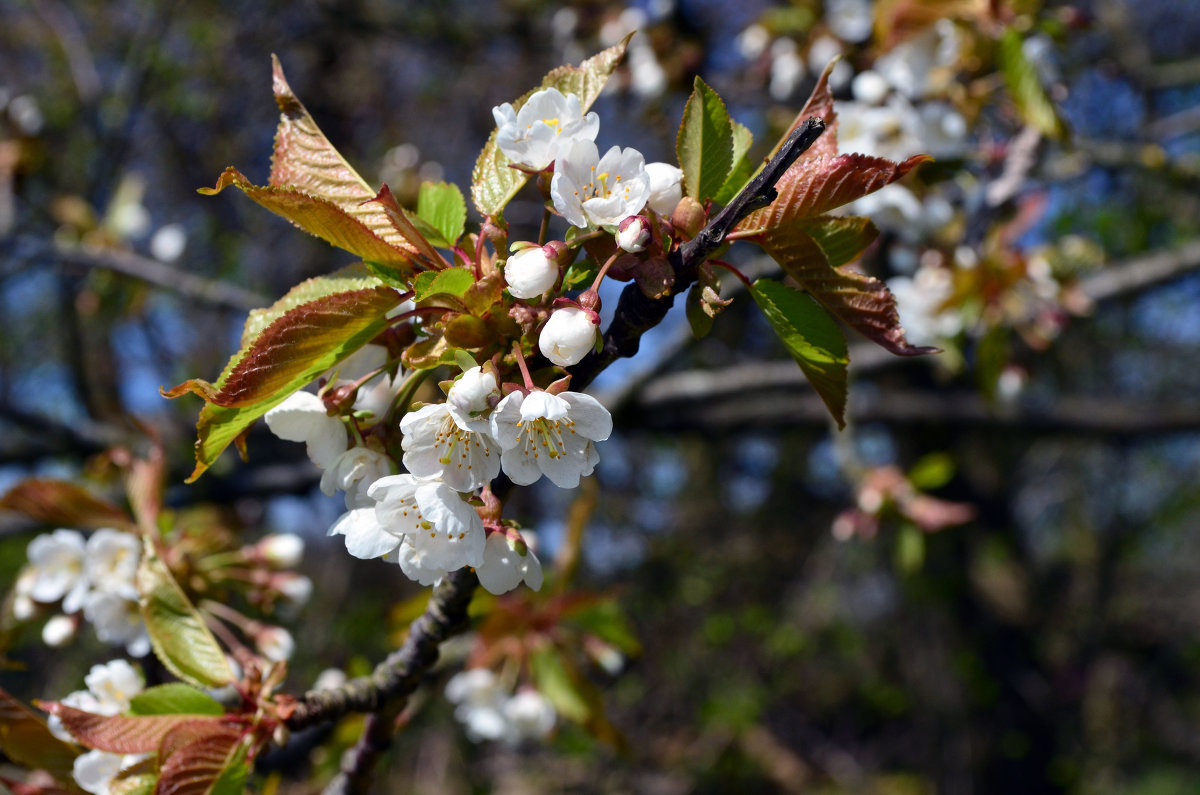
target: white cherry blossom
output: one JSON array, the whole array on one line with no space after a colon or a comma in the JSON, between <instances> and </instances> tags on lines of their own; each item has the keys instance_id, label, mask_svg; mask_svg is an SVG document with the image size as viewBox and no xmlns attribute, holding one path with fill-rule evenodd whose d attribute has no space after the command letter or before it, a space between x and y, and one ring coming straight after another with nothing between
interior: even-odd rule
<instances>
[{"instance_id":1,"label":"white cherry blossom","mask_svg":"<svg viewBox=\"0 0 1200 795\"><path fill-rule=\"evenodd\" d=\"M509 102L493 108L493 116L498 128L496 142L502 153L515 163L532 170L542 170L558 158L564 146L577 140L594 141L599 129L599 119L595 112L583 114L580 98L574 94L565 95L554 87L536 91L517 112Z\"/></svg>"},{"instance_id":2,"label":"white cherry blossom","mask_svg":"<svg viewBox=\"0 0 1200 795\"><path fill-rule=\"evenodd\" d=\"M372 505L353 508L340 516L330 528L329 535L344 535L347 552L360 559L370 559L382 557L394 552L400 545L403 539L402 532L391 532L376 519L375 507L372 500Z\"/></svg>"},{"instance_id":3,"label":"white cherry blossom","mask_svg":"<svg viewBox=\"0 0 1200 795\"><path fill-rule=\"evenodd\" d=\"M59 529L47 534L39 535L30 542L27 549L27 556L34 575L28 591L29 597L35 601L45 603L54 602L67 596L74 589L81 585L87 587L84 575L85 543L82 535L75 530Z\"/></svg>"},{"instance_id":4,"label":"white cherry blossom","mask_svg":"<svg viewBox=\"0 0 1200 795\"><path fill-rule=\"evenodd\" d=\"M410 473L420 478L439 478L455 491L470 492L491 481L500 471L499 451L491 438L481 431L489 427L486 420L471 420L448 402L426 406L405 415L400 424L403 433L404 465Z\"/></svg>"},{"instance_id":5,"label":"white cherry blossom","mask_svg":"<svg viewBox=\"0 0 1200 795\"><path fill-rule=\"evenodd\" d=\"M635 149L614 146L601 158L595 143L584 140L573 142L558 154L551 186L551 196L556 210L574 226L582 228L593 226L614 226L627 217L641 211L650 196L650 186L643 155Z\"/></svg>"},{"instance_id":6,"label":"white cherry blossom","mask_svg":"<svg viewBox=\"0 0 1200 795\"><path fill-rule=\"evenodd\" d=\"M477 568L476 572L481 586L491 593L500 594L513 590L523 581L534 591L540 590L543 580L543 574L540 562L531 549L525 547L524 555L518 547L518 543L502 532L494 532L489 534L485 545L483 565Z\"/></svg>"},{"instance_id":7,"label":"white cherry blossom","mask_svg":"<svg viewBox=\"0 0 1200 795\"><path fill-rule=\"evenodd\" d=\"M505 735L508 727L503 711L507 696L494 673L487 668L476 668L455 674L447 683L445 693L447 700L457 705L454 712L456 719L465 725L468 737L474 741L499 739Z\"/></svg>"},{"instance_id":8,"label":"white cherry blossom","mask_svg":"<svg viewBox=\"0 0 1200 795\"><path fill-rule=\"evenodd\" d=\"M294 533L282 533L280 534L270 534L261 539L256 546L257 553L267 562L280 568L293 568L299 564L303 556L305 545L304 539Z\"/></svg>"},{"instance_id":9,"label":"white cherry blossom","mask_svg":"<svg viewBox=\"0 0 1200 795\"><path fill-rule=\"evenodd\" d=\"M256 644L260 653L269 661L280 662L290 659L295 649L295 642L292 634L282 627L270 626L261 631L256 638Z\"/></svg>"},{"instance_id":10,"label":"white cherry blossom","mask_svg":"<svg viewBox=\"0 0 1200 795\"><path fill-rule=\"evenodd\" d=\"M103 527L91 535L86 544L85 573L90 586L95 590L114 594L128 600L137 600L138 594L134 581L141 553L141 540L133 534Z\"/></svg>"},{"instance_id":11,"label":"white cherry blossom","mask_svg":"<svg viewBox=\"0 0 1200 795\"><path fill-rule=\"evenodd\" d=\"M124 645L129 654L136 657L143 656L150 652L150 641L138 607L138 601L124 598L118 594L101 591L92 591L87 597L83 606L84 617L92 624L98 638L103 642L115 645Z\"/></svg>"},{"instance_id":12,"label":"white cherry blossom","mask_svg":"<svg viewBox=\"0 0 1200 795\"><path fill-rule=\"evenodd\" d=\"M285 440L306 443L308 456L317 466L324 468L330 465L336 457L346 450L347 432L340 418L328 416L323 400L314 394L301 391L295 393L267 412L265 418L269 429L278 437Z\"/></svg>"},{"instance_id":13,"label":"white cherry blossom","mask_svg":"<svg viewBox=\"0 0 1200 795\"><path fill-rule=\"evenodd\" d=\"M599 331L596 322L595 315L577 307L563 307L553 312L539 334L539 348L543 355L555 364L564 367L570 366L582 360L595 346Z\"/></svg>"},{"instance_id":14,"label":"white cherry blossom","mask_svg":"<svg viewBox=\"0 0 1200 795\"><path fill-rule=\"evenodd\" d=\"M465 566L482 566L485 535L480 517L447 483L435 480L421 480L409 474L385 477L375 482L367 492L376 502L375 514L378 522L388 533L405 536L420 559L421 569L453 571Z\"/></svg>"},{"instance_id":15,"label":"white cherry blossom","mask_svg":"<svg viewBox=\"0 0 1200 795\"><path fill-rule=\"evenodd\" d=\"M54 648L60 647L68 643L74 638L77 628L77 620L65 615L57 615L51 617L42 628L42 640L48 646Z\"/></svg>"},{"instance_id":16,"label":"white cherry blossom","mask_svg":"<svg viewBox=\"0 0 1200 795\"><path fill-rule=\"evenodd\" d=\"M526 741L536 741L544 739L554 728L556 721L556 711L548 699L535 689L527 688L522 690L506 702L503 707L503 713L509 729L504 738L508 744L514 746Z\"/></svg>"},{"instance_id":17,"label":"white cherry blossom","mask_svg":"<svg viewBox=\"0 0 1200 795\"><path fill-rule=\"evenodd\" d=\"M503 450L501 461L504 472L518 485L529 485L545 475L558 487L573 488L578 485L580 477L591 473L599 459L594 443L607 439L612 430L612 417L596 399L582 393L566 392L556 396L540 390L527 394L517 391L504 398L492 414L492 434Z\"/></svg>"},{"instance_id":18,"label":"white cherry blossom","mask_svg":"<svg viewBox=\"0 0 1200 795\"><path fill-rule=\"evenodd\" d=\"M346 492L346 502L348 507L362 507L366 498L366 491L370 484L382 477L392 474L392 463L389 457L375 450L360 446L355 446L345 451L336 457L322 474L320 485L322 492L328 496L333 496L339 490Z\"/></svg>"}]
</instances>

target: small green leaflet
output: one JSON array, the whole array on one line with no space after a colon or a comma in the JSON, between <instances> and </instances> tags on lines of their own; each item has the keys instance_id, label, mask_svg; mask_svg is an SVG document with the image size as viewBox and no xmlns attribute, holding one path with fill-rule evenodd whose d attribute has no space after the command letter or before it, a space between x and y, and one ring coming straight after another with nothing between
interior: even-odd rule
<instances>
[{"instance_id":1,"label":"small green leaflet","mask_svg":"<svg viewBox=\"0 0 1200 795\"><path fill-rule=\"evenodd\" d=\"M1066 127L1040 80L1036 69L1024 54L1022 36L1017 30L1010 28L1001 36L998 53L1001 69L1013 99L1025 121L1049 138L1062 139L1067 133Z\"/></svg>"},{"instance_id":2,"label":"small green leaflet","mask_svg":"<svg viewBox=\"0 0 1200 795\"><path fill-rule=\"evenodd\" d=\"M732 166L723 185L714 197L714 201L723 204L728 204L746 184L757 170L758 164L749 157L749 151L753 141L753 135L747 127L735 121L731 121L733 138Z\"/></svg>"},{"instance_id":3,"label":"small green leaflet","mask_svg":"<svg viewBox=\"0 0 1200 795\"><path fill-rule=\"evenodd\" d=\"M222 705L206 693L192 686L181 683L169 683L148 688L134 696L130 701L129 715L149 715L182 714L219 716L225 714Z\"/></svg>"},{"instance_id":4,"label":"small green leaflet","mask_svg":"<svg viewBox=\"0 0 1200 795\"><path fill-rule=\"evenodd\" d=\"M462 298L475 281L474 276L469 270L455 267L434 272L429 271L419 274L414 284L415 300L419 302L434 295L449 295Z\"/></svg>"},{"instance_id":5,"label":"small green leaflet","mask_svg":"<svg viewBox=\"0 0 1200 795\"><path fill-rule=\"evenodd\" d=\"M685 107L683 118L676 140L676 153L682 170L686 194L702 202L717 195L726 181L734 162L734 134L731 120L722 100L701 78L696 77L693 91Z\"/></svg>"},{"instance_id":6,"label":"small green leaflet","mask_svg":"<svg viewBox=\"0 0 1200 795\"><path fill-rule=\"evenodd\" d=\"M443 182L426 182L421 185L417 205L417 216L428 224L440 235L430 240L434 245L442 247L452 247L463 234L466 217L466 207L464 197L456 185Z\"/></svg>"},{"instance_id":7,"label":"small green leaflet","mask_svg":"<svg viewBox=\"0 0 1200 795\"><path fill-rule=\"evenodd\" d=\"M848 385L848 356L846 340L841 329L825 310L810 296L800 291L767 279L758 279L750 289L751 294L774 330L798 364L841 428L845 425L844 417Z\"/></svg>"}]
</instances>

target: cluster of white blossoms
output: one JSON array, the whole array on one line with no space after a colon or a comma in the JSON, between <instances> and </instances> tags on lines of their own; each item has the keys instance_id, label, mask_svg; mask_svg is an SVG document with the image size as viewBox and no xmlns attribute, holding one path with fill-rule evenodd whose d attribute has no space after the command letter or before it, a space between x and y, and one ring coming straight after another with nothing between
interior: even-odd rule
<instances>
[{"instance_id":1,"label":"cluster of white blossoms","mask_svg":"<svg viewBox=\"0 0 1200 795\"><path fill-rule=\"evenodd\" d=\"M445 691L446 698L456 705L454 716L465 726L468 737L475 742L486 740L499 740L513 748L527 741L543 740L555 726L557 716L553 706L539 691L527 687L514 694L510 693L491 670L484 668L474 668L457 674L448 681Z\"/></svg>"},{"instance_id":2,"label":"cluster of white blossoms","mask_svg":"<svg viewBox=\"0 0 1200 795\"><path fill-rule=\"evenodd\" d=\"M62 704L91 713L104 716L112 716L124 713L130 709L131 699L144 689L143 676L126 660L118 659L105 664L93 666L85 678L86 690L76 691L61 699ZM114 778L122 771L147 758L149 754L122 754L90 749L74 759L73 777L80 788L94 795L106 795ZM50 730L64 742L75 742L56 715L51 715L48 722Z\"/></svg>"},{"instance_id":3,"label":"cluster of white blossoms","mask_svg":"<svg viewBox=\"0 0 1200 795\"><path fill-rule=\"evenodd\" d=\"M149 638L139 612L135 577L141 552L141 541L136 535L105 527L96 531L87 539L77 530L61 529L34 537L27 549L28 565L16 582L13 615L20 620L32 618L39 604L61 604L62 614L51 617L43 627L43 641L51 646L61 646L74 636L80 615L92 624L99 640L114 645L123 645L131 656L142 656L150 651Z\"/></svg>"},{"instance_id":4,"label":"cluster of white blossoms","mask_svg":"<svg viewBox=\"0 0 1200 795\"><path fill-rule=\"evenodd\" d=\"M283 438L307 443L311 459L325 469L320 484L327 494L344 491L347 510L331 527L330 535L343 535L348 553L362 559L380 558L398 563L405 575L424 585L434 584L449 572L468 566L475 569L484 588L502 594L524 582L536 591L542 584L541 564L516 530L486 526L470 500L503 470L514 483L525 486L545 475L558 486L575 487L581 477L591 473L598 460L595 443L607 439L612 429L611 415L592 397L572 392L514 391L503 397L494 371L489 367L469 367L448 389L446 401L410 410L401 420L404 474L394 474L395 464L385 453L362 445L350 446L342 419L327 415L323 401L313 394L297 393L266 415L269 428Z\"/></svg>"}]
</instances>

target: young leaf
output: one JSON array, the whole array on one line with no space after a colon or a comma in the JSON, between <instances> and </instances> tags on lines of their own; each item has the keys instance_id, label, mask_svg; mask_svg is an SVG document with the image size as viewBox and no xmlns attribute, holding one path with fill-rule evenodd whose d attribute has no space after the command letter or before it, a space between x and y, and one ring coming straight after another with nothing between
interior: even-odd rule
<instances>
[{"instance_id":1,"label":"young leaf","mask_svg":"<svg viewBox=\"0 0 1200 795\"><path fill-rule=\"evenodd\" d=\"M164 738L159 749L160 777L156 795L241 795L248 772L246 761L249 741L243 739L243 732L239 727L226 724L184 724Z\"/></svg>"},{"instance_id":2,"label":"young leaf","mask_svg":"<svg viewBox=\"0 0 1200 795\"><path fill-rule=\"evenodd\" d=\"M676 151L682 172L686 194L702 202L715 196L724 184L734 163L734 135L731 121L723 101L700 77L696 77L693 91L686 104L676 143Z\"/></svg>"},{"instance_id":3,"label":"young leaf","mask_svg":"<svg viewBox=\"0 0 1200 795\"><path fill-rule=\"evenodd\" d=\"M702 303L702 297L703 286L698 282L691 285L685 304L685 312L694 338L700 339L706 336L711 330L714 323L714 318L704 310Z\"/></svg>"},{"instance_id":4,"label":"young leaf","mask_svg":"<svg viewBox=\"0 0 1200 795\"><path fill-rule=\"evenodd\" d=\"M385 213L377 209L364 212L358 204L353 213L327 199L312 195L291 185L277 186L255 186L237 169L230 167L224 171L213 188L203 188L198 191L205 195L216 195L231 185L238 187L255 202L290 221L305 231L364 259L407 273L414 269L415 251L392 226ZM385 238L374 216L381 217L390 232ZM369 201L376 196L372 191L364 201ZM364 221L372 221L376 228L369 226Z\"/></svg>"},{"instance_id":5,"label":"young leaf","mask_svg":"<svg viewBox=\"0 0 1200 795\"><path fill-rule=\"evenodd\" d=\"M234 675L223 652L202 619L159 557L153 543L144 538L144 552L137 571L136 583L140 598L140 609L156 655L169 670L181 679L201 687L220 687L234 681Z\"/></svg>"},{"instance_id":6,"label":"young leaf","mask_svg":"<svg viewBox=\"0 0 1200 795\"><path fill-rule=\"evenodd\" d=\"M396 249L412 252L412 248L381 209L371 202L377 194L345 160L325 136L287 83L278 59L273 55L273 92L282 116L277 130L269 185L293 187L312 197L332 203L362 223L372 234ZM364 255L364 259L379 260Z\"/></svg>"},{"instance_id":7,"label":"young leaf","mask_svg":"<svg viewBox=\"0 0 1200 795\"><path fill-rule=\"evenodd\" d=\"M1036 69L1024 54L1022 38L1017 30L1009 28L1000 39L998 52L1001 69L1013 100L1025 121L1049 138L1060 139L1066 135L1066 127L1042 84Z\"/></svg>"},{"instance_id":8,"label":"young leaf","mask_svg":"<svg viewBox=\"0 0 1200 795\"><path fill-rule=\"evenodd\" d=\"M181 714L219 716L224 714L224 707L205 692L183 683L169 683L148 688L131 698L129 714L138 715Z\"/></svg>"},{"instance_id":9,"label":"young leaf","mask_svg":"<svg viewBox=\"0 0 1200 795\"><path fill-rule=\"evenodd\" d=\"M153 795L159 778L156 761L153 757L149 757L129 767L122 769L110 782L107 791L107 795Z\"/></svg>"},{"instance_id":10,"label":"young leaf","mask_svg":"<svg viewBox=\"0 0 1200 795\"><path fill-rule=\"evenodd\" d=\"M837 117L834 107L834 99L828 84L829 78L837 61L830 62L823 71L808 100L767 156L767 161L776 154L790 135L808 119L815 116L824 122L825 129L821 136L810 146L806 153L806 158L827 157L833 158L838 153L837 140Z\"/></svg>"},{"instance_id":11,"label":"young leaf","mask_svg":"<svg viewBox=\"0 0 1200 795\"><path fill-rule=\"evenodd\" d=\"M433 227L441 236L440 240L432 241L437 245L445 247L453 246L463 234L466 217L465 200L459 188L454 184L442 182L436 183L426 182L421 185L417 205L417 215Z\"/></svg>"},{"instance_id":12,"label":"young leaf","mask_svg":"<svg viewBox=\"0 0 1200 795\"><path fill-rule=\"evenodd\" d=\"M882 281L851 270L830 267L824 252L810 233L810 219L803 219L790 225L771 229L755 240L794 279L829 310L869 339L897 355L918 355L936 352L937 348L913 346L907 342L896 308L895 299Z\"/></svg>"},{"instance_id":13,"label":"young leaf","mask_svg":"<svg viewBox=\"0 0 1200 795\"><path fill-rule=\"evenodd\" d=\"M472 175L472 197L477 209L484 216L500 217L506 204L520 189L529 178L525 172L509 167L510 162L495 143L497 130L493 130L475 165ZM511 104L517 111L537 89L554 87L565 94L575 93L580 99L582 110L586 113L625 54L632 32L620 42L586 60L577 67L561 66L548 73L539 87L528 92Z\"/></svg>"},{"instance_id":14,"label":"young leaf","mask_svg":"<svg viewBox=\"0 0 1200 795\"><path fill-rule=\"evenodd\" d=\"M560 652L552 648L548 648L535 653L530 659L531 672L535 687L553 704L558 713L571 720L584 724L593 712L587 700L580 692L579 685L566 666Z\"/></svg>"},{"instance_id":15,"label":"young leaf","mask_svg":"<svg viewBox=\"0 0 1200 795\"><path fill-rule=\"evenodd\" d=\"M825 256L829 266L837 268L854 260L871 244L878 235L878 230L868 218L852 216L835 217L831 216L822 216L802 221L802 227L815 241Z\"/></svg>"},{"instance_id":16,"label":"young leaf","mask_svg":"<svg viewBox=\"0 0 1200 795\"><path fill-rule=\"evenodd\" d=\"M301 284L270 309L252 314L246 324L241 349L231 359L214 385L200 379L192 379L163 392L166 397L176 397L191 391L207 400L197 423L196 467L188 481L194 481L215 461L218 455L259 417L325 371L339 363L386 328L386 313L400 303L401 295L362 268L351 268Z\"/></svg>"},{"instance_id":17,"label":"young leaf","mask_svg":"<svg viewBox=\"0 0 1200 795\"><path fill-rule=\"evenodd\" d=\"M753 142L753 135L749 129L736 121L732 121L733 148L732 155L732 166L724 183L714 197L714 201L723 204L728 204L746 184L753 175L757 168L756 164L748 155Z\"/></svg>"},{"instance_id":18,"label":"young leaf","mask_svg":"<svg viewBox=\"0 0 1200 795\"><path fill-rule=\"evenodd\" d=\"M124 529L133 529L135 524L127 512L75 484L65 481L31 478L19 482L6 492L0 500L0 509L21 513L37 522L64 527L94 528L113 527Z\"/></svg>"},{"instance_id":19,"label":"young leaf","mask_svg":"<svg viewBox=\"0 0 1200 795\"><path fill-rule=\"evenodd\" d=\"M173 729L183 723L201 720L217 724L218 718L199 718L187 715L107 716L91 713L57 702L42 704L43 708L60 718L64 727L78 742L89 748L120 754L156 752L162 739Z\"/></svg>"},{"instance_id":20,"label":"young leaf","mask_svg":"<svg viewBox=\"0 0 1200 795\"><path fill-rule=\"evenodd\" d=\"M475 282L474 276L469 270L455 267L436 272L421 273L416 280L414 286L415 293L414 298L418 302L435 295L450 295L461 298Z\"/></svg>"},{"instance_id":21,"label":"young leaf","mask_svg":"<svg viewBox=\"0 0 1200 795\"><path fill-rule=\"evenodd\" d=\"M0 752L13 762L29 769L46 771L59 781L72 781L73 761L80 753L75 747L61 740L51 732L42 718L4 690L0 688Z\"/></svg>"},{"instance_id":22,"label":"young leaf","mask_svg":"<svg viewBox=\"0 0 1200 795\"><path fill-rule=\"evenodd\" d=\"M771 280L759 279L751 286L750 293L774 330L798 364L841 428L845 425L844 417L848 382L847 378L848 358L846 340L840 328L810 296Z\"/></svg>"}]
</instances>

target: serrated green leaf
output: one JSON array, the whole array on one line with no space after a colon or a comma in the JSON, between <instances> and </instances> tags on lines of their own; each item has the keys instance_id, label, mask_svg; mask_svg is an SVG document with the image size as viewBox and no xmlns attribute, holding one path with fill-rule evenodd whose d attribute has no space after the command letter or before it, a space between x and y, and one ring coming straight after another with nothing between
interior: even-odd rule
<instances>
[{"instance_id":1,"label":"serrated green leaf","mask_svg":"<svg viewBox=\"0 0 1200 795\"><path fill-rule=\"evenodd\" d=\"M1001 69L1012 97L1024 120L1047 137L1061 140L1066 134L1066 126L1042 84L1035 67L1024 54L1022 36L1017 30L1010 28L1003 34L998 43L998 53Z\"/></svg>"},{"instance_id":2,"label":"serrated green leaf","mask_svg":"<svg viewBox=\"0 0 1200 795\"><path fill-rule=\"evenodd\" d=\"M427 272L419 275L414 283L415 301L422 301L434 295L449 295L460 298L464 296L467 291L475 282L474 275L468 269L455 267L435 272Z\"/></svg>"},{"instance_id":3,"label":"serrated green leaf","mask_svg":"<svg viewBox=\"0 0 1200 795\"><path fill-rule=\"evenodd\" d=\"M733 149L732 160L733 164L723 185L714 197L714 201L723 204L728 204L746 184L757 170L758 164L748 155L753 142L753 136L749 128L735 121L731 121L733 137Z\"/></svg>"},{"instance_id":4,"label":"serrated green leaf","mask_svg":"<svg viewBox=\"0 0 1200 795\"><path fill-rule=\"evenodd\" d=\"M751 294L771 326L800 367L839 425L843 428L848 382L848 356L846 340L840 328L825 310L809 295L771 280L759 279L750 288Z\"/></svg>"},{"instance_id":5,"label":"serrated green leaf","mask_svg":"<svg viewBox=\"0 0 1200 795\"><path fill-rule=\"evenodd\" d=\"M476 163L472 175L472 197L476 207L482 215L500 219L506 205L528 180L527 173L509 167L510 161L496 145L496 132L494 128ZM622 41L586 60L577 67L561 66L548 73L538 87L527 92L511 104L517 110L540 88L556 88L564 94L574 93L580 98L582 110L586 113L623 57L632 34L628 34Z\"/></svg>"},{"instance_id":6,"label":"serrated green leaf","mask_svg":"<svg viewBox=\"0 0 1200 795\"><path fill-rule=\"evenodd\" d=\"M465 200L459 188L454 184L442 182L437 183L425 182L420 187L417 206L417 216L426 222L439 233L440 239L432 241L437 245L445 247L453 246L462 235L465 227L466 213Z\"/></svg>"},{"instance_id":7,"label":"serrated green leaf","mask_svg":"<svg viewBox=\"0 0 1200 795\"><path fill-rule=\"evenodd\" d=\"M76 747L61 740L52 733L43 719L4 690L0 688L0 751L13 762L30 769L40 769L48 772L58 780L68 782L72 781L73 761L80 753Z\"/></svg>"},{"instance_id":8,"label":"serrated green leaf","mask_svg":"<svg viewBox=\"0 0 1200 795\"><path fill-rule=\"evenodd\" d=\"M564 663L559 651L549 647L536 653L530 659L531 671L534 684L538 691L552 703L558 713L570 720L585 724L592 714L592 710Z\"/></svg>"},{"instance_id":9,"label":"serrated green leaf","mask_svg":"<svg viewBox=\"0 0 1200 795\"><path fill-rule=\"evenodd\" d=\"M140 610L156 655L169 670L181 679L201 687L220 687L233 682L235 678L224 653L200 616L158 555L153 543L148 539L143 539L144 552L136 576Z\"/></svg>"},{"instance_id":10,"label":"serrated green leaf","mask_svg":"<svg viewBox=\"0 0 1200 795\"><path fill-rule=\"evenodd\" d=\"M676 143L678 161L683 172L683 181L686 194L702 202L718 193L729 175L734 161L734 136L731 119L722 100L700 77L696 77L693 91L686 104Z\"/></svg>"},{"instance_id":11,"label":"serrated green leaf","mask_svg":"<svg viewBox=\"0 0 1200 795\"><path fill-rule=\"evenodd\" d=\"M244 325L240 344L244 349L266 328L289 311L309 302L335 294L373 288L390 282L376 272L386 270L365 262L344 267L332 273L308 279L294 286L281 298L266 308L251 310ZM395 279L395 272L391 270L392 278ZM393 286L405 289L402 284Z\"/></svg>"},{"instance_id":12,"label":"serrated green leaf","mask_svg":"<svg viewBox=\"0 0 1200 795\"><path fill-rule=\"evenodd\" d=\"M129 715L164 715L179 714L223 716L225 710L222 705L205 692L183 683L168 683L148 688L139 693L130 700Z\"/></svg>"}]
</instances>

